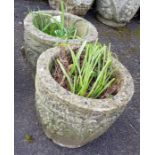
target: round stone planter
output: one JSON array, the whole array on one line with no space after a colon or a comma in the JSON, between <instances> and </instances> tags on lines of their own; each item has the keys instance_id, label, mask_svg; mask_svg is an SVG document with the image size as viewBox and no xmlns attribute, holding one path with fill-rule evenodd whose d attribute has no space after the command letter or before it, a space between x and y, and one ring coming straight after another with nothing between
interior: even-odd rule
<instances>
[{"instance_id":1,"label":"round stone planter","mask_svg":"<svg viewBox=\"0 0 155 155\"><path fill-rule=\"evenodd\" d=\"M38 58L41 53L49 48L53 47L57 45L57 43L67 43L71 45L72 46L81 44L84 40L87 40L88 42L92 42L96 40L98 37L98 33L96 29L91 23L84 19L75 15L73 15L69 13L65 13L65 22L66 26L71 24L74 23L77 28L77 32L81 39L71 39L65 40L57 37L51 36L45 33L44 33L34 26L33 21L34 16L33 15L32 13L29 13L24 20L24 42L25 54L28 61L31 66L32 69L35 73L36 63ZM42 12L46 14L51 14L54 16L60 15L62 13L58 11L40 11L38 12Z\"/></svg>"},{"instance_id":2,"label":"round stone planter","mask_svg":"<svg viewBox=\"0 0 155 155\"><path fill-rule=\"evenodd\" d=\"M66 6L66 11L77 15L84 16L91 7L94 1L95 0L64 0L65 8ZM60 4L61 0L48 0L49 2L49 6L50 4L51 8L55 9L60 10Z\"/></svg>"},{"instance_id":3,"label":"round stone planter","mask_svg":"<svg viewBox=\"0 0 155 155\"><path fill-rule=\"evenodd\" d=\"M52 72L52 67L56 58L60 55L63 50L57 47L48 49L48 50L41 54L37 62L37 67L35 83L35 91L36 107L38 116L41 123L44 131L47 137L53 140L53 142L61 146L71 148L75 148L80 147L95 139L104 133L113 123L121 114L131 98L134 92L134 86L132 77L128 71L119 61L114 59L114 63L118 70L122 83L119 91L116 95L111 98L103 99L95 99L87 98L73 94L62 87L54 80L51 74Z\"/></svg>"},{"instance_id":4,"label":"round stone planter","mask_svg":"<svg viewBox=\"0 0 155 155\"><path fill-rule=\"evenodd\" d=\"M131 20L139 8L140 4L140 0L98 0L96 1L98 14L97 15L98 20L105 24L109 26L115 27L119 27L124 26Z\"/></svg>"}]
</instances>

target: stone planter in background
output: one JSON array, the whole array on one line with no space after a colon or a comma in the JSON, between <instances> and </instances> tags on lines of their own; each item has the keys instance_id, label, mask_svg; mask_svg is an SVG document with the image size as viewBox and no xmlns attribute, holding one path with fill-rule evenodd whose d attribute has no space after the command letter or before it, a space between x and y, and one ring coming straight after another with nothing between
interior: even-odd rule
<instances>
[{"instance_id":1,"label":"stone planter in background","mask_svg":"<svg viewBox=\"0 0 155 155\"><path fill-rule=\"evenodd\" d=\"M91 7L94 1L95 0L64 0L64 4L67 12L69 12L77 15L84 16ZM60 4L61 0L48 0L49 2L49 6L50 4L51 8L59 10L60 8Z\"/></svg>"},{"instance_id":2,"label":"stone planter in background","mask_svg":"<svg viewBox=\"0 0 155 155\"><path fill-rule=\"evenodd\" d=\"M48 50L42 53L37 62L37 66L35 84L35 91L36 107L38 116L41 123L44 131L47 137L53 140L57 144L66 147L71 148L75 148L80 147L95 139L104 133L113 123L120 115L126 107L134 92L134 86L132 77L128 71L119 61L114 59L115 68L117 66L122 82L119 92L111 98L103 99L93 99L80 96L73 94L62 87L54 80L51 74L52 72L52 66L56 58L64 51L60 48L56 47Z\"/></svg>"},{"instance_id":3,"label":"stone planter in background","mask_svg":"<svg viewBox=\"0 0 155 155\"><path fill-rule=\"evenodd\" d=\"M119 27L123 26L131 20L136 13L139 8L140 4L140 0L97 0L96 2L97 10L98 14L97 15L98 20L105 24L109 26L115 27Z\"/></svg>"},{"instance_id":4,"label":"stone planter in background","mask_svg":"<svg viewBox=\"0 0 155 155\"><path fill-rule=\"evenodd\" d=\"M26 58L31 66L32 70L35 74L36 63L38 58L40 54L49 48L56 46L57 43L67 43L71 45L72 46L81 44L84 40L87 40L88 42L92 42L96 40L98 37L98 33L96 29L91 23L84 19L75 15L73 15L69 13L65 13L65 24L68 25L75 23L75 25L77 28L78 32L77 32L81 39L73 39L65 40L57 37L51 36L41 31L37 28L34 26L33 21L34 15L33 17L32 13L29 13L24 20L24 44L25 54ZM38 11L48 14L52 14L53 16L62 14L58 11Z\"/></svg>"}]
</instances>

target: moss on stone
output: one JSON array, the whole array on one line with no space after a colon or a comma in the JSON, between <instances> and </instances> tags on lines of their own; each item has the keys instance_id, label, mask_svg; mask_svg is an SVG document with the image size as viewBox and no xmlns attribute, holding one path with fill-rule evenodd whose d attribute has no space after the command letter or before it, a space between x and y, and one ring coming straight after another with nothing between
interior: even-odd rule
<instances>
[{"instance_id":1,"label":"moss on stone","mask_svg":"<svg viewBox=\"0 0 155 155\"><path fill-rule=\"evenodd\" d=\"M138 26L134 32L134 35L138 38L140 38L140 26Z\"/></svg>"}]
</instances>

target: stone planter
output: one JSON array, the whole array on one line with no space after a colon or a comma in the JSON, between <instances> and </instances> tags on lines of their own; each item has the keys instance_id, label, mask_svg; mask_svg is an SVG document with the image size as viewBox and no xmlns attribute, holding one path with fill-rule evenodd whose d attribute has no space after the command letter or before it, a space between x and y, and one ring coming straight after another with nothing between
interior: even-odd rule
<instances>
[{"instance_id":1,"label":"stone planter","mask_svg":"<svg viewBox=\"0 0 155 155\"><path fill-rule=\"evenodd\" d=\"M97 5L97 9L98 13L97 17L99 20L100 21L105 24L114 27L119 27L123 26L131 20L139 8L140 4L140 0L98 0L96 1Z\"/></svg>"},{"instance_id":2,"label":"stone planter","mask_svg":"<svg viewBox=\"0 0 155 155\"><path fill-rule=\"evenodd\" d=\"M33 17L32 13L29 13L24 20L24 42L25 54L28 61L31 66L33 71L35 72L36 63L38 58L41 53L49 48L56 46L57 43L68 43L71 45L78 45L80 44L85 40L89 41L87 42L92 42L96 40L98 37L98 33L96 29L91 23L84 19L75 15L73 15L69 13L65 13L65 22L66 26L71 24L74 23L77 28L78 32L77 32L81 39L71 39L65 40L57 37L51 36L45 33L44 33L34 26L33 21L34 15ZM52 14L53 16L57 15L61 15L59 11L39 11L48 14Z\"/></svg>"},{"instance_id":3,"label":"stone planter","mask_svg":"<svg viewBox=\"0 0 155 155\"><path fill-rule=\"evenodd\" d=\"M64 0L65 8L66 6L66 11L77 15L84 16L91 7L94 1L95 0ZM49 2L49 6L50 4L51 8L55 9L60 10L60 4L61 0L48 0Z\"/></svg>"},{"instance_id":4,"label":"stone planter","mask_svg":"<svg viewBox=\"0 0 155 155\"><path fill-rule=\"evenodd\" d=\"M115 63L115 67L119 68L120 77L123 81L120 88L119 92L112 98L104 99L95 99L87 98L73 94L62 87L54 80L51 74L52 72L52 66L56 58L60 55L63 50L57 47L46 50L40 57L37 62L37 66L35 86L36 91L35 95L36 99L36 107L38 116L41 123L44 131L47 137L53 140L53 142L59 145L70 148L75 148L80 147L95 139L104 133L113 123L121 114L131 98L134 92L134 86L132 77L128 71L119 61L114 59Z\"/></svg>"}]
</instances>

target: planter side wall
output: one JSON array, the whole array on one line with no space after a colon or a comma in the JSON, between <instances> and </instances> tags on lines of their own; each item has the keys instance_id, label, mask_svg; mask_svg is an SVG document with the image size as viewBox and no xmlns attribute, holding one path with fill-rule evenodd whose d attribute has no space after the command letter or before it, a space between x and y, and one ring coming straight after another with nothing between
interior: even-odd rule
<instances>
[{"instance_id":1,"label":"planter side wall","mask_svg":"<svg viewBox=\"0 0 155 155\"><path fill-rule=\"evenodd\" d=\"M36 107L38 115L44 131L47 137L51 139L56 143L59 145L71 148L76 148L82 146L95 139L104 133L120 115L124 109L124 107L120 107L116 109L110 111L100 112L89 110L88 110L74 106L69 103L62 100L54 93L57 90L53 90L55 91L49 93L48 91L37 75L36 76ZM72 102L72 99L69 101Z\"/></svg>"},{"instance_id":2,"label":"planter side wall","mask_svg":"<svg viewBox=\"0 0 155 155\"><path fill-rule=\"evenodd\" d=\"M47 43L42 40L42 42L39 41L34 38L36 37L31 34L26 30L25 29L24 36L24 43L25 53L27 60L29 63L33 71L35 72L36 68L36 66L37 60L41 53L49 48L54 47L54 42L52 43L51 41L51 45L45 44Z\"/></svg>"}]
</instances>

